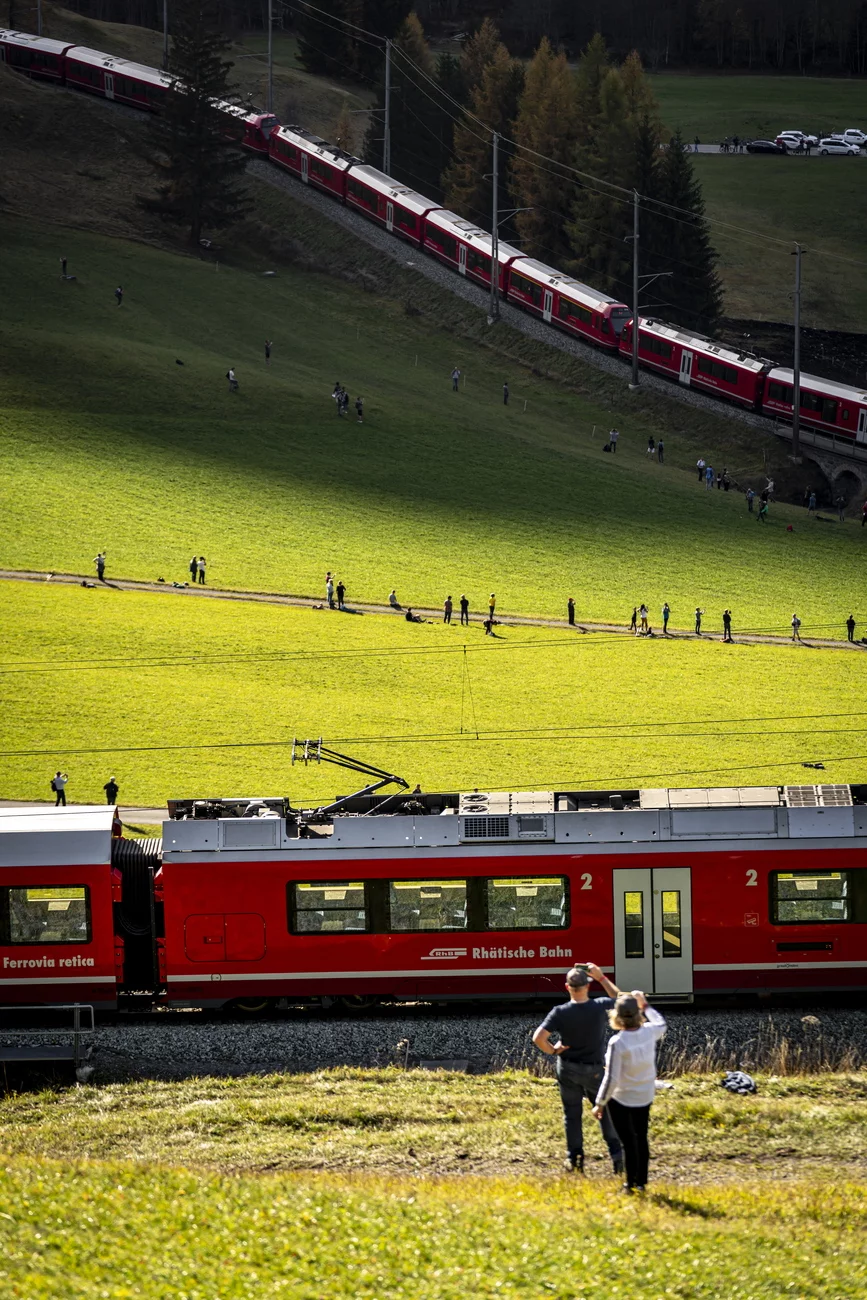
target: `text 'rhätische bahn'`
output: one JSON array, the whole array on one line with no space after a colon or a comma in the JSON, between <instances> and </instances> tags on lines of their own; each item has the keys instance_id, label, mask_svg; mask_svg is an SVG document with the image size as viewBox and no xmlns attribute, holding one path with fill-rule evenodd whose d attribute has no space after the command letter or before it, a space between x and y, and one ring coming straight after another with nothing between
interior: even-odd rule
<instances>
[{"instance_id":1,"label":"text 'rh\u00e4tische bahn'","mask_svg":"<svg viewBox=\"0 0 867 1300\"><path fill-rule=\"evenodd\" d=\"M490 233L299 126L281 126L273 114L257 113L227 104L222 106L243 147L352 209L471 281L490 290L494 249ZM794 395L794 372L746 351L737 351L655 319L639 318L638 364L683 385L775 420L792 421ZM632 357L634 320L631 307L521 253L516 247L497 241L496 288L503 299L577 339L624 358ZM0 61L27 75L150 112L158 112L171 81L164 72L81 46L14 31L0 30ZM867 391L804 373L800 377L800 425L844 442L867 444Z\"/></svg>"}]
</instances>

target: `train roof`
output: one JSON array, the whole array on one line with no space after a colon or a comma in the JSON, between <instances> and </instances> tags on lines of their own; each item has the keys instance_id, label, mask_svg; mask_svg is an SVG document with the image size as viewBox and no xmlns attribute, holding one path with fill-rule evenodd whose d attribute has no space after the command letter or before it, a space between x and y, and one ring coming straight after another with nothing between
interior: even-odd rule
<instances>
[{"instance_id":1,"label":"train roof","mask_svg":"<svg viewBox=\"0 0 867 1300\"><path fill-rule=\"evenodd\" d=\"M73 47L73 42L50 39L10 29L1 29L0 34L0 42L7 43L42 51L46 53L61 54Z\"/></svg>"},{"instance_id":2,"label":"train roof","mask_svg":"<svg viewBox=\"0 0 867 1300\"><path fill-rule=\"evenodd\" d=\"M330 164L345 170L352 166L361 165L361 160L315 134L296 124L287 124L279 127L275 134L279 137L292 139L309 153L313 153L326 158Z\"/></svg>"},{"instance_id":3,"label":"train roof","mask_svg":"<svg viewBox=\"0 0 867 1300\"><path fill-rule=\"evenodd\" d=\"M113 830L116 812L112 805L52 807L40 806L0 808L0 867L102 865L110 862Z\"/></svg>"},{"instance_id":4,"label":"train roof","mask_svg":"<svg viewBox=\"0 0 867 1300\"><path fill-rule=\"evenodd\" d=\"M715 342L706 336L696 333L680 330L676 327L656 319L640 317L640 329L677 342L692 349L718 359L732 362L757 373L769 366L772 362L746 350L737 350Z\"/></svg>"},{"instance_id":5,"label":"train roof","mask_svg":"<svg viewBox=\"0 0 867 1300\"><path fill-rule=\"evenodd\" d=\"M810 374L801 371L800 381L802 387L844 400L855 401L867 404L867 394L863 389L845 385ZM776 367L769 371L767 379L792 385L794 381L794 370Z\"/></svg>"},{"instance_id":6,"label":"train roof","mask_svg":"<svg viewBox=\"0 0 867 1300\"><path fill-rule=\"evenodd\" d=\"M561 294L584 305L593 306L608 305L625 306L620 300L604 294L556 269L531 258L523 257L520 264L512 267L517 273L529 276L541 281L545 286L556 290Z\"/></svg>"},{"instance_id":7,"label":"train roof","mask_svg":"<svg viewBox=\"0 0 867 1300\"><path fill-rule=\"evenodd\" d=\"M352 177L362 180L372 188L391 198L399 200L400 204L420 216L439 207L436 201L425 196L371 165L356 162L352 168Z\"/></svg>"},{"instance_id":8,"label":"train roof","mask_svg":"<svg viewBox=\"0 0 867 1300\"><path fill-rule=\"evenodd\" d=\"M158 69L121 58L112 56L90 48L74 45L68 49L68 59L90 66L97 66L109 72L168 88L171 84L171 77Z\"/></svg>"},{"instance_id":9,"label":"train roof","mask_svg":"<svg viewBox=\"0 0 867 1300\"><path fill-rule=\"evenodd\" d=\"M439 209L429 215L429 223L456 231L462 238L476 245L491 255L492 251L492 235L471 221L448 209ZM498 258L501 263L506 263L524 256L520 250L504 241L498 240Z\"/></svg>"}]
</instances>

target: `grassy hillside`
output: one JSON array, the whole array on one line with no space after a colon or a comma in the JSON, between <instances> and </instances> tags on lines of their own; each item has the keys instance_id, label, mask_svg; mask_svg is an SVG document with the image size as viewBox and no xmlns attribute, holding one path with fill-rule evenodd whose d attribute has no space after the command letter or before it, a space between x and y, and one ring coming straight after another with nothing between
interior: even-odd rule
<instances>
[{"instance_id":1,"label":"grassy hillside","mask_svg":"<svg viewBox=\"0 0 867 1300\"><path fill-rule=\"evenodd\" d=\"M627 1296L632 1300L716 1300L720 1295L756 1299L847 1300L863 1295L867 1278L864 1185L853 1157L863 1125L863 1087L853 1080L762 1082L762 1098L721 1097L714 1080L686 1080L654 1106L651 1142L656 1158L647 1195L619 1197L594 1132L588 1132L590 1177L578 1180L559 1173L560 1120L553 1082L514 1075L466 1078L388 1071L336 1071L300 1077L121 1086L9 1098L0 1111L5 1175L0 1193L4 1238L0 1291L39 1299L118 1297L260 1300L263 1296L459 1300L469 1295L498 1298Z\"/></svg>"},{"instance_id":2,"label":"grassy hillside","mask_svg":"<svg viewBox=\"0 0 867 1300\"><path fill-rule=\"evenodd\" d=\"M5 722L0 760L0 797L44 799L58 765L70 773L69 797L76 802L96 802L109 775L117 777L123 803L159 806L167 797L288 792L298 802L332 796L350 781L327 766L289 769L291 738L319 736L427 788L549 788L578 782L583 787L795 783L814 778L801 763L825 760L827 780L864 779L867 748L858 710L865 691L866 660L858 652L606 636L532 628L499 628L497 639L486 638L477 618L468 630L438 622L412 627L397 615L362 616L266 605L191 599L171 590L158 595L7 582L0 583L0 618L6 630L0 672L0 704ZM707 620L718 631L717 609Z\"/></svg>"},{"instance_id":3,"label":"grassy hillside","mask_svg":"<svg viewBox=\"0 0 867 1300\"><path fill-rule=\"evenodd\" d=\"M652 88L661 106L665 122L673 132L678 127L690 141L697 134L703 142L717 142L726 136L772 139L783 130L794 129L825 134L855 126L867 129L867 79L726 74L651 73Z\"/></svg>"}]
</instances>

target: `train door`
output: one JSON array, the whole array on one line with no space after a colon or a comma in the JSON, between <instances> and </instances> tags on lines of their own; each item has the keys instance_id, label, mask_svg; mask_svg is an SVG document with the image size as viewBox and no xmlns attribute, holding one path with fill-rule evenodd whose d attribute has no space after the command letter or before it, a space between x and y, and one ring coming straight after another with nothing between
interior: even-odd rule
<instances>
[{"instance_id":1,"label":"train door","mask_svg":"<svg viewBox=\"0 0 867 1300\"><path fill-rule=\"evenodd\" d=\"M679 381L682 384L689 386L691 382L692 364L694 355L691 351L684 349L681 355Z\"/></svg>"},{"instance_id":2,"label":"train door","mask_svg":"<svg viewBox=\"0 0 867 1300\"><path fill-rule=\"evenodd\" d=\"M105 97L108 99L113 100L115 96L114 91L114 81L113 74L106 72L104 75L104 85Z\"/></svg>"},{"instance_id":3,"label":"train door","mask_svg":"<svg viewBox=\"0 0 867 1300\"><path fill-rule=\"evenodd\" d=\"M859 411L856 437L856 441L860 443L867 443L867 409L863 409Z\"/></svg>"},{"instance_id":4,"label":"train door","mask_svg":"<svg viewBox=\"0 0 867 1300\"><path fill-rule=\"evenodd\" d=\"M394 220L394 206L392 202L386 202L386 227L389 232L393 232Z\"/></svg>"},{"instance_id":5,"label":"train door","mask_svg":"<svg viewBox=\"0 0 867 1300\"><path fill-rule=\"evenodd\" d=\"M692 994L693 988L691 913L691 868L630 868L614 870L615 981L621 989L643 988L647 993L677 995Z\"/></svg>"},{"instance_id":6,"label":"train door","mask_svg":"<svg viewBox=\"0 0 867 1300\"><path fill-rule=\"evenodd\" d=\"M308 156L302 152L301 159L301 175L302 183L307 184L308 182Z\"/></svg>"},{"instance_id":7,"label":"train door","mask_svg":"<svg viewBox=\"0 0 867 1300\"><path fill-rule=\"evenodd\" d=\"M543 304L543 317L546 322L550 323L552 319L553 303L553 293L549 290L545 290Z\"/></svg>"},{"instance_id":8,"label":"train door","mask_svg":"<svg viewBox=\"0 0 867 1300\"><path fill-rule=\"evenodd\" d=\"M467 249L465 245L459 243L458 252L458 257L459 263L458 268L461 275L466 275L467 261Z\"/></svg>"}]
</instances>

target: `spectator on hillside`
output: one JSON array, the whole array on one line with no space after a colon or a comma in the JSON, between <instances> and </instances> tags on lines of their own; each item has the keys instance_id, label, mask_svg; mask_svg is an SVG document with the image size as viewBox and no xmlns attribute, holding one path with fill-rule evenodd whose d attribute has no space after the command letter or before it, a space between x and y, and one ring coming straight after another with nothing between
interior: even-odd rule
<instances>
[{"instance_id":1,"label":"spectator on hillside","mask_svg":"<svg viewBox=\"0 0 867 1300\"><path fill-rule=\"evenodd\" d=\"M724 492L729 492L731 485L731 480L727 470L724 467L722 479L722 484Z\"/></svg>"},{"instance_id":2,"label":"spectator on hillside","mask_svg":"<svg viewBox=\"0 0 867 1300\"><path fill-rule=\"evenodd\" d=\"M723 627L724 631L723 642L732 642L731 628L732 618L730 609L726 609L723 614Z\"/></svg>"},{"instance_id":3,"label":"spectator on hillside","mask_svg":"<svg viewBox=\"0 0 867 1300\"><path fill-rule=\"evenodd\" d=\"M392 589L388 597L389 606L395 610L399 611L403 608L398 602L396 595L396 589Z\"/></svg>"},{"instance_id":4,"label":"spectator on hillside","mask_svg":"<svg viewBox=\"0 0 867 1300\"><path fill-rule=\"evenodd\" d=\"M815 492L811 492L808 501L808 514L814 514L817 507L817 501Z\"/></svg>"},{"instance_id":5,"label":"spectator on hillside","mask_svg":"<svg viewBox=\"0 0 867 1300\"><path fill-rule=\"evenodd\" d=\"M206 558L201 554L198 559L198 579L199 585L205 585L206 581Z\"/></svg>"},{"instance_id":6,"label":"spectator on hillside","mask_svg":"<svg viewBox=\"0 0 867 1300\"><path fill-rule=\"evenodd\" d=\"M195 554L191 559L188 567L192 584L195 585L197 581L198 571L198 558Z\"/></svg>"},{"instance_id":7,"label":"spectator on hillside","mask_svg":"<svg viewBox=\"0 0 867 1300\"><path fill-rule=\"evenodd\" d=\"M64 256L59 259L61 264L61 275L64 280L67 278L67 258Z\"/></svg>"},{"instance_id":8,"label":"spectator on hillside","mask_svg":"<svg viewBox=\"0 0 867 1300\"><path fill-rule=\"evenodd\" d=\"M334 583L331 575L329 571L326 580L326 597L329 609L334 609Z\"/></svg>"},{"instance_id":9,"label":"spectator on hillside","mask_svg":"<svg viewBox=\"0 0 867 1300\"><path fill-rule=\"evenodd\" d=\"M443 610L443 622L450 625L452 616L453 606L452 598L449 594L445 600Z\"/></svg>"},{"instance_id":10,"label":"spectator on hillside","mask_svg":"<svg viewBox=\"0 0 867 1300\"><path fill-rule=\"evenodd\" d=\"M114 290L114 295L116 299L116 303L118 307L122 305L123 295L123 286L119 286Z\"/></svg>"},{"instance_id":11,"label":"spectator on hillside","mask_svg":"<svg viewBox=\"0 0 867 1300\"><path fill-rule=\"evenodd\" d=\"M801 641L800 632L801 620L794 612L791 620L792 632L792 641L796 640Z\"/></svg>"},{"instance_id":12,"label":"spectator on hillside","mask_svg":"<svg viewBox=\"0 0 867 1300\"><path fill-rule=\"evenodd\" d=\"M670 615L670 607L667 600L662 607L663 627L663 634L667 636L667 628Z\"/></svg>"},{"instance_id":13,"label":"spectator on hillside","mask_svg":"<svg viewBox=\"0 0 867 1300\"><path fill-rule=\"evenodd\" d=\"M846 623L848 642L854 642L854 633L856 625L853 614L850 613Z\"/></svg>"},{"instance_id":14,"label":"spectator on hillside","mask_svg":"<svg viewBox=\"0 0 867 1300\"><path fill-rule=\"evenodd\" d=\"M654 437L650 434L648 441L646 452L646 455L652 458L655 456L656 446Z\"/></svg>"},{"instance_id":15,"label":"spectator on hillside","mask_svg":"<svg viewBox=\"0 0 867 1300\"><path fill-rule=\"evenodd\" d=\"M98 579L101 583L105 581L106 552L103 550L98 553L94 559Z\"/></svg>"},{"instance_id":16,"label":"spectator on hillside","mask_svg":"<svg viewBox=\"0 0 867 1300\"><path fill-rule=\"evenodd\" d=\"M238 392L239 386L236 377L234 367L231 365L226 375L228 383L229 392L232 393Z\"/></svg>"},{"instance_id":17,"label":"spectator on hillside","mask_svg":"<svg viewBox=\"0 0 867 1300\"><path fill-rule=\"evenodd\" d=\"M491 592L489 599L489 616L491 620L493 620L495 611L496 601L495 593Z\"/></svg>"},{"instance_id":18,"label":"spectator on hillside","mask_svg":"<svg viewBox=\"0 0 867 1300\"><path fill-rule=\"evenodd\" d=\"M336 586L337 606L339 610L345 610L345 600L346 588L342 581L338 581Z\"/></svg>"},{"instance_id":19,"label":"spectator on hillside","mask_svg":"<svg viewBox=\"0 0 867 1300\"><path fill-rule=\"evenodd\" d=\"M618 440L620 435L618 429L615 427L609 431L609 444L611 453L616 453Z\"/></svg>"},{"instance_id":20,"label":"spectator on hillside","mask_svg":"<svg viewBox=\"0 0 867 1300\"><path fill-rule=\"evenodd\" d=\"M701 636L701 627L702 617L704 610L696 606L695 613L695 634Z\"/></svg>"},{"instance_id":21,"label":"spectator on hillside","mask_svg":"<svg viewBox=\"0 0 867 1300\"><path fill-rule=\"evenodd\" d=\"M753 513L755 494L751 487L746 490L746 499L748 512Z\"/></svg>"},{"instance_id":22,"label":"spectator on hillside","mask_svg":"<svg viewBox=\"0 0 867 1300\"><path fill-rule=\"evenodd\" d=\"M570 596L567 601L567 619L570 626L575 626L575 600Z\"/></svg>"},{"instance_id":23,"label":"spectator on hillside","mask_svg":"<svg viewBox=\"0 0 867 1300\"><path fill-rule=\"evenodd\" d=\"M845 522L845 498L839 495L836 501L839 522Z\"/></svg>"},{"instance_id":24,"label":"spectator on hillside","mask_svg":"<svg viewBox=\"0 0 867 1300\"><path fill-rule=\"evenodd\" d=\"M757 522L766 523L768 515L768 504L767 500L762 500L760 503L760 507L757 516Z\"/></svg>"},{"instance_id":25,"label":"spectator on hillside","mask_svg":"<svg viewBox=\"0 0 867 1300\"><path fill-rule=\"evenodd\" d=\"M657 457L658 463L662 464L664 461L664 443L662 439L660 439L657 444Z\"/></svg>"},{"instance_id":26,"label":"spectator on hillside","mask_svg":"<svg viewBox=\"0 0 867 1300\"><path fill-rule=\"evenodd\" d=\"M503 402L506 407L509 401L509 387L508 382L504 382L503 387Z\"/></svg>"},{"instance_id":27,"label":"spectator on hillside","mask_svg":"<svg viewBox=\"0 0 867 1300\"><path fill-rule=\"evenodd\" d=\"M699 457L696 464L698 475L698 480L700 484L704 478L705 462L703 458Z\"/></svg>"},{"instance_id":28,"label":"spectator on hillside","mask_svg":"<svg viewBox=\"0 0 867 1300\"><path fill-rule=\"evenodd\" d=\"M773 478L767 478L767 484L766 489L768 496L769 500L774 498L775 488L775 484Z\"/></svg>"},{"instance_id":29,"label":"spectator on hillside","mask_svg":"<svg viewBox=\"0 0 867 1300\"><path fill-rule=\"evenodd\" d=\"M465 594L462 594L460 601L460 621L461 625L469 625L469 601Z\"/></svg>"},{"instance_id":30,"label":"spectator on hillside","mask_svg":"<svg viewBox=\"0 0 867 1300\"><path fill-rule=\"evenodd\" d=\"M55 807L60 805L66 806L66 799L65 788L69 779L68 775L58 770L55 776L51 781L50 785L56 796L55 803Z\"/></svg>"},{"instance_id":31,"label":"spectator on hillside","mask_svg":"<svg viewBox=\"0 0 867 1300\"><path fill-rule=\"evenodd\" d=\"M405 620L412 623L423 623L427 621L420 616L413 613L412 609L408 607L405 613Z\"/></svg>"},{"instance_id":32,"label":"spectator on hillside","mask_svg":"<svg viewBox=\"0 0 867 1300\"><path fill-rule=\"evenodd\" d=\"M357 396L355 403L355 407L357 416L357 423L363 424L363 399L361 396Z\"/></svg>"},{"instance_id":33,"label":"spectator on hillside","mask_svg":"<svg viewBox=\"0 0 867 1300\"><path fill-rule=\"evenodd\" d=\"M451 373L452 387L454 392L459 392L459 383L461 375L460 370L456 365Z\"/></svg>"},{"instance_id":34,"label":"spectator on hillside","mask_svg":"<svg viewBox=\"0 0 867 1300\"><path fill-rule=\"evenodd\" d=\"M693 151L698 154L699 151L700 140L697 134L694 139L694 146Z\"/></svg>"},{"instance_id":35,"label":"spectator on hillside","mask_svg":"<svg viewBox=\"0 0 867 1300\"><path fill-rule=\"evenodd\" d=\"M633 634L637 634L637 627L638 611L637 607L633 607L632 616L631 614L630 630Z\"/></svg>"},{"instance_id":36,"label":"spectator on hillside","mask_svg":"<svg viewBox=\"0 0 867 1300\"><path fill-rule=\"evenodd\" d=\"M119 787L114 776L112 776L103 788L106 795L107 804L112 806L116 804L119 791Z\"/></svg>"},{"instance_id":37,"label":"spectator on hillside","mask_svg":"<svg viewBox=\"0 0 867 1300\"><path fill-rule=\"evenodd\" d=\"M714 471L712 466L708 464L705 469L705 490L709 491L713 488L714 476Z\"/></svg>"},{"instance_id":38,"label":"spectator on hillside","mask_svg":"<svg viewBox=\"0 0 867 1300\"><path fill-rule=\"evenodd\" d=\"M640 626L640 631L644 633L648 632L648 611L646 605L642 603L639 610Z\"/></svg>"}]
</instances>

